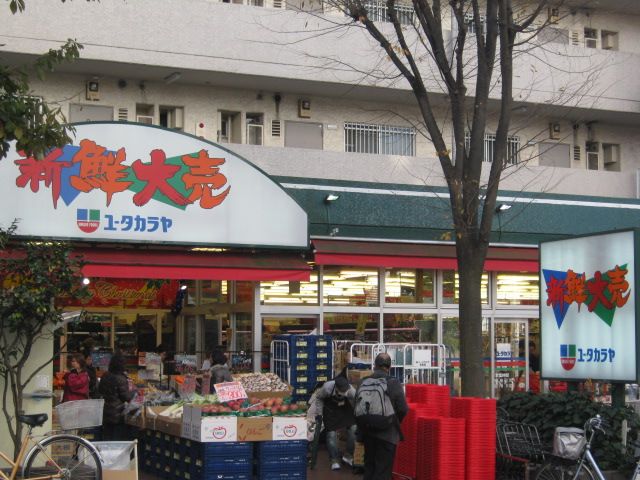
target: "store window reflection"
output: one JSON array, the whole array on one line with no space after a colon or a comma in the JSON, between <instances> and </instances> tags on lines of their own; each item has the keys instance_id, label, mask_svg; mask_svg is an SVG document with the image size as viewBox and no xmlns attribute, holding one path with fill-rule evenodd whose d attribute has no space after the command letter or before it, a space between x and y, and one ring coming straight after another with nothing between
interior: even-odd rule
<instances>
[{"instance_id":1,"label":"store window reflection","mask_svg":"<svg viewBox=\"0 0 640 480\"><path fill-rule=\"evenodd\" d=\"M318 328L318 324L317 317L313 316L298 316L294 317L263 317L262 321L263 329L263 350L268 351L274 335L281 334L309 334L313 330Z\"/></svg>"},{"instance_id":2,"label":"store window reflection","mask_svg":"<svg viewBox=\"0 0 640 480\"><path fill-rule=\"evenodd\" d=\"M187 287L187 292L185 296L184 303L185 306L195 306L197 303L197 284L196 280L184 280L180 282L181 287Z\"/></svg>"},{"instance_id":3,"label":"store window reflection","mask_svg":"<svg viewBox=\"0 0 640 480\"><path fill-rule=\"evenodd\" d=\"M253 368L252 328L253 318L251 313L236 313L235 318L236 331L235 340L235 350L230 355L232 369L234 373L245 372L251 372ZM230 336L228 334L224 336Z\"/></svg>"},{"instance_id":4,"label":"store window reflection","mask_svg":"<svg viewBox=\"0 0 640 480\"><path fill-rule=\"evenodd\" d=\"M356 313L352 314L342 313L325 313L324 318L324 333L332 336L334 340L354 340L360 342L379 342L378 314L360 314Z\"/></svg>"},{"instance_id":5,"label":"store window reflection","mask_svg":"<svg viewBox=\"0 0 640 480\"><path fill-rule=\"evenodd\" d=\"M194 315L189 315L184 317L184 327L185 341L184 343L185 353L190 354L196 354L197 345L196 342L196 337L198 316Z\"/></svg>"},{"instance_id":6,"label":"store window reflection","mask_svg":"<svg viewBox=\"0 0 640 480\"><path fill-rule=\"evenodd\" d=\"M204 344L203 348L204 358L217 346L222 345L226 348L226 346L222 340L222 332L228 328L229 324L228 314L224 313L225 314L206 314L204 320Z\"/></svg>"},{"instance_id":7,"label":"store window reflection","mask_svg":"<svg viewBox=\"0 0 640 480\"><path fill-rule=\"evenodd\" d=\"M460 375L460 354L459 331L459 317L442 317L442 341L450 355L451 368L447 372L447 384L451 385L453 391L456 395L460 395L461 390Z\"/></svg>"},{"instance_id":8,"label":"store window reflection","mask_svg":"<svg viewBox=\"0 0 640 480\"><path fill-rule=\"evenodd\" d=\"M388 303L419 303L434 304L434 271L421 269L387 269L385 273L385 301Z\"/></svg>"},{"instance_id":9,"label":"store window reflection","mask_svg":"<svg viewBox=\"0 0 640 480\"><path fill-rule=\"evenodd\" d=\"M355 267L325 266L323 272L323 303L326 305L342 305L375 306L379 305L378 284L378 270L373 268Z\"/></svg>"},{"instance_id":10,"label":"store window reflection","mask_svg":"<svg viewBox=\"0 0 640 480\"><path fill-rule=\"evenodd\" d=\"M263 281L260 285L260 299L262 304L277 305L299 304L318 305L318 273L315 271L311 273L309 281Z\"/></svg>"},{"instance_id":11,"label":"store window reflection","mask_svg":"<svg viewBox=\"0 0 640 480\"><path fill-rule=\"evenodd\" d=\"M497 283L496 300L498 305L539 305L539 278L536 273L502 272L497 274Z\"/></svg>"},{"instance_id":12,"label":"store window reflection","mask_svg":"<svg viewBox=\"0 0 640 480\"><path fill-rule=\"evenodd\" d=\"M228 286L229 282L220 280L204 280L201 285L201 304L220 303L228 303L229 301L228 295L229 291Z\"/></svg>"},{"instance_id":13,"label":"store window reflection","mask_svg":"<svg viewBox=\"0 0 640 480\"><path fill-rule=\"evenodd\" d=\"M437 343L437 316L434 314L384 314L383 342L387 343Z\"/></svg>"},{"instance_id":14,"label":"store window reflection","mask_svg":"<svg viewBox=\"0 0 640 480\"><path fill-rule=\"evenodd\" d=\"M459 304L459 280L458 273L450 270L450 271L442 271L442 292L443 304ZM488 286L489 278L487 273L483 273L481 280L481 300L483 304L488 304Z\"/></svg>"},{"instance_id":15,"label":"store window reflection","mask_svg":"<svg viewBox=\"0 0 640 480\"><path fill-rule=\"evenodd\" d=\"M235 303L238 304L252 302L253 300L253 282L249 281L236 281L235 284L235 291L236 289L235 298Z\"/></svg>"}]
</instances>

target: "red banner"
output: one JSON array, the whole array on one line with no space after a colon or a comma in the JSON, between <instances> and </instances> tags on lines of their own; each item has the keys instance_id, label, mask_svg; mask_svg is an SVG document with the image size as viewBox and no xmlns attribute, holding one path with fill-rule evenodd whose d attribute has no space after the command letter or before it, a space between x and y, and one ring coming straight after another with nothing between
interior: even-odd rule
<instances>
[{"instance_id":1,"label":"red banner","mask_svg":"<svg viewBox=\"0 0 640 480\"><path fill-rule=\"evenodd\" d=\"M103 307L142 308L171 309L174 304L179 286L179 282L175 280L160 281L139 279L98 279L92 279L88 287L90 297L80 299L75 301L66 298L60 299L60 306Z\"/></svg>"}]
</instances>

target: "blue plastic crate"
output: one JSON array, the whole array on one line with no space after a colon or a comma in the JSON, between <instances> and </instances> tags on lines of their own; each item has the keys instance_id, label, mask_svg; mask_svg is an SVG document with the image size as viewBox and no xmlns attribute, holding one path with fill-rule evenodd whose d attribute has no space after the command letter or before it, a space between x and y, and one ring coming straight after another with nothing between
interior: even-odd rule
<instances>
[{"instance_id":1,"label":"blue plastic crate","mask_svg":"<svg viewBox=\"0 0 640 480\"><path fill-rule=\"evenodd\" d=\"M274 470L276 471L262 470L257 472L257 480L285 480L289 479L300 480L306 480L307 470L306 465L304 469L288 470Z\"/></svg>"},{"instance_id":2,"label":"blue plastic crate","mask_svg":"<svg viewBox=\"0 0 640 480\"><path fill-rule=\"evenodd\" d=\"M245 456L219 456L205 457L203 464L203 469L207 471L213 469L231 469L235 471L246 469L251 469L253 463L253 459L251 455Z\"/></svg>"},{"instance_id":3,"label":"blue plastic crate","mask_svg":"<svg viewBox=\"0 0 640 480\"><path fill-rule=\"evenodd\" d=\"M240 456L244 456L251 458L253 447L252 442L214 442L210 443L202 443L202 451L203 457L220 456L229 456L233 457Z\"/></svg>"},{"instance_id":4,"label":"blue plastic crate","mask_svg":"<svg viewBox=\"0 0 640 480\"><path fill-rule=\"evenodd\" d=\"M285 454L267 454L260 457L258 463L258 470L271 465L278 465L285 469L301 467L307 464L307 455L305 450L304 452L296 453L293 452Z\"/></svg>"},{"instance_id":5,"label":"blue plastic crate","mask_svg":"<svg viewBox=\"0 0 640 480\"><path fill-rule=\"evenodd\" d=\"M296 453L300 451L306 452L308 444L307 440L286 440L284 441L270 441L256 442L256 452L258 456L265 454L276 454L294 452Z\"/></svg>"}]
</instances>

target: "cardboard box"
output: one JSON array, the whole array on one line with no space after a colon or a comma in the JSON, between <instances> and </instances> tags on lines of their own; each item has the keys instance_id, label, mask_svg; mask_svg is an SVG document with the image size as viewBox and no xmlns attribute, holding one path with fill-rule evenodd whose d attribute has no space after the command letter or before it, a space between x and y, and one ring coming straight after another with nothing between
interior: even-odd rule
<instances>
[{"instance_id":1,"label":"cardboard box","mask_svg":"<svg viewBox=\"0 0 640 480\"><path fill-rule=\"evenodd\" d=\"M201 442L224 442L237 441L238 421L237 417L229 415L211 417L202 415L202 406L196 405L185 405L183 409L183 414L181 428L181 435L185 438Z\"/></svg>"},{"instance_id":2,"label":"cardboard box","mask_svg":"<svg viewBox=\"0 0 640 480\"><path fill-rule=\"evenodd\" d=\"M155 406L153 407L147 407L144 414L145 428L148 428L174 436L180 436L181 434L183 421L181 417L173 418L160 415L160 413L168 408L167 406Z\"/></svg>"},{"instance_id":3,"label":"cardboard box","mask_svg":"<svg viewBox=\"0 0 640 480\"><path fill-rule=\"evenodd\" d=\"M237 429L238 430L237 437L237 441L269 441L272 439L273 421L273 417L267 416L269 417L239 417Z\"/></svg>"},{"instance_id":4,"label":"cardboard box","mask_svg":"<svg viewBox=\"0 0 640 480\"><path fill-rule=\"evenodd\" d=\"M373 374L373 370L366 370L348 369L348 378L349 382L355 387L357 387L363 379Z\"/></svg>"},{"instance_id":5,"label":"cardboard box","mask_svg":"<svg viewBox=\"0 0 640 480\"><path fill-rule=\"evenodd\" d=\"M286 417L273 417L273 429L272 440L307 440L307 421L306 417Z\"/></svg>"},{"instance_id":6,"label":"cardboard box","mask_svg":"<svg viewBox=\"0 0 640 480\"><path fill-rule=\"evenodd\" d=\"M238 418L234 416L221 416L217 417L203 417L200 422L191 424L191 439L197 441L205 443L212 442L232 442L237 441L237 423Z\"/></svg>"},{"instance_id":7,"label":"cardboard box","mask_svg":"<svg viewBox=\"0 0 640 480\"><path fill-rule=\"evenodd\" d=\"M260 399L275 398L287 398L291 396L293 390L291 386L287 390L279 391L272 391L246 392L249 398L253 398L252 397Z\"/></svg>"}]
</instances>

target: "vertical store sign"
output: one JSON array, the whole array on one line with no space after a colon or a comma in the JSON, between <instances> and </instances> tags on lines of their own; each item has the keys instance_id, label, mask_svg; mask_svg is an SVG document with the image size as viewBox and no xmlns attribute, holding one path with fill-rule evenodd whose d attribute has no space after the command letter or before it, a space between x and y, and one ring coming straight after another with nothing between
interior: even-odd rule
<instances>
[{"instance_id":1,"label":"vertical store sign","mask_svg":"<svg viewBox=\"0 0 640 480\"><path fill-rule=\"evenodd\" d=\"M638 301L637 296L638 231L628 230L540 243L540 270L541 372L544 378L572 380L596 379L623 382L636 382L638 377L637 337L638 333L637 316Z\"/></svg>"},{"instance_id":2,"label":"vertical store sign","mask_svg":"<svg viewBox=\"0 0 640 480\"><path fill-rule=\"evenodd\" d=\"M98 123L76 124L73 143L50 151L39 161L11 148L7 157L0 160L0 197L3 207L0 213L0 226L8 227L15 219L19 219L17 234L35 237L109 241L265 246L306 248L308 244L308 223L306 213L279 185L250 163L217 145L183 133L151 126L122 123Z\"/></svg>"}]
</instances>

